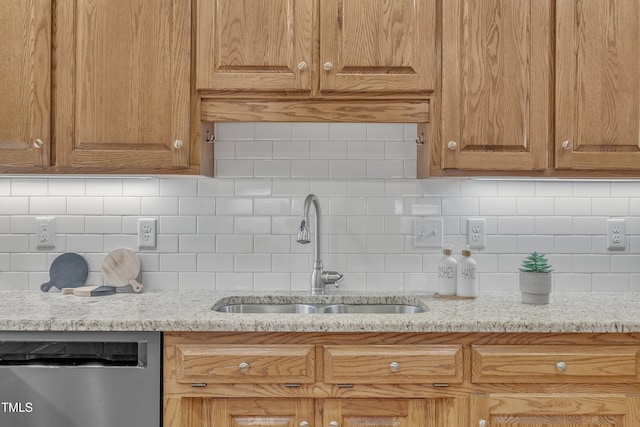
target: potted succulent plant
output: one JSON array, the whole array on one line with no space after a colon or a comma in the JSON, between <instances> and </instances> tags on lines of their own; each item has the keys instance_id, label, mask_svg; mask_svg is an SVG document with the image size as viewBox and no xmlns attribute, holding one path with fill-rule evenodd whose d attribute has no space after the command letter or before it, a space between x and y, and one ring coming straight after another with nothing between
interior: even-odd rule
<instances>
[{"instance_id":1,"label":"potted succulent plant","mask_svg":"<svg viewBox=\"0 0 640 427\"><path fill-rule=\"evenodd\" d=\"M534 252L524 259L520 268L519 279L519 287L522 294L522 302L533 304L547 304L549 301L549 297L552 287L552 269L547 260L544 254Z\"/></svg>"}]
</instances>

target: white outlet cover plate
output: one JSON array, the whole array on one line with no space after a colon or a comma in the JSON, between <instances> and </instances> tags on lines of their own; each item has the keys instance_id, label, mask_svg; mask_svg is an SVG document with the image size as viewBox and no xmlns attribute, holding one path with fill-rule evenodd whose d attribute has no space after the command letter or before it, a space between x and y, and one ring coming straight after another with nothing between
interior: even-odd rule
<instances>
[{"instance_id":1,"label":"white outlet cover plate","mask_svg":"<svg viewBox=\"0 0 640 427\"><path fill-rule=\"evenodd\" d=\"M48 249L55 248L55 237L56 233L55 222L55 217L36 217L35 231L36 239L36 248L41 249Z\"/></svg>"},{"instance_id":2,"label":"white outlet cover plate","mask_svg":"<svg viewBox=\"0 0 640 427\"><path fill-rule=\"evenodd\" d=\"M621 218L613 218L607 220L607 250L620 251L625 250L626 246L626 235L625 220Z\"/></svg>"},{"instance_id":3,"label":"white outlet cover plate","mask_svg":"<svg viewBox=\"0 0 640 427\"><path fill-rule=\"evenodd\" d=\"M443 220L440 218L431 218L427 219L414 219L414 248L441 248L443 244Z\"/></svg>"},{"instance_id":4,"label":"white outlet cover plate","mask_svg":"<svg viewBox=\"0 0 640 427\"><path fill-rule=\"evenodd\" d=\"M467 218L467 243L471 249L484 249L486 245L486 222L485 218Z\"/></svg>"},{"instance_id":5,"label":"white outlet cover plate","mask_svg":"<svg viewBox=\"0 0 640 427\"><path fill-rule=\"evenodd\" d=\"M139 248L156 248L157 228L157 218L138 218L138 244Z\"/></svg>"}]
</instances>

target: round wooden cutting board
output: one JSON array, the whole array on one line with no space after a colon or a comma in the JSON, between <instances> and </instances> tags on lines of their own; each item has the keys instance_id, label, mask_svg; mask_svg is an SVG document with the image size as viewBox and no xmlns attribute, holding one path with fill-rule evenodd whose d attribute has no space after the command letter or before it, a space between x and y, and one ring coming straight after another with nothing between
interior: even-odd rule
<instances>
[{"instance_id":1,"label":"round wooden cutting board","mask_svg":"<svg viewBox=\"0 0 640 427\"><path fill-rule=\"evenodd\" d=\"M101 269L106 283L116 287L122 287L131 285L135 293L142 292L143 286L137 281L140 271L140 260L137 254L128 249L117 249L108 254L103 263Z\"/></svg>"}]
</instances>

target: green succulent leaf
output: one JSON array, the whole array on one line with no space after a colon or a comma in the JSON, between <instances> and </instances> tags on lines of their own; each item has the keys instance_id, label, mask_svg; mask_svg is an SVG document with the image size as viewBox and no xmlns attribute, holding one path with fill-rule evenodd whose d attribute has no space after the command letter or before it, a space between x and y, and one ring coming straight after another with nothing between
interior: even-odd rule
<instances>
[{"instance_id":1,"label":"green succulent leaf","mask_svg":"<svg viewBox=\"0 0 640 427\"><path fill-rule=\"evenodd\" d=\"M546 258L544 254L533 252L527 257L523 260L520 270L519 270L523 272L536 273L548 273L553 271Z\"/></svg>"}]
</instances>

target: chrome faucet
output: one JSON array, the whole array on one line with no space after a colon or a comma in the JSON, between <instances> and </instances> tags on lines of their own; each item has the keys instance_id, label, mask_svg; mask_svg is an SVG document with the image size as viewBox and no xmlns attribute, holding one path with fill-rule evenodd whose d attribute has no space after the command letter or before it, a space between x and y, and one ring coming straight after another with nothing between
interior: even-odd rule
<instances>
[{"instance_id":1,"label":"chrome faucet","mask_svg":"<svg viewBox=\"0 0 640 427\"><path fill-rule=\"evenodd\" d=\"M298 233L297 242L302 244L306 244L310 243L309 220L309 210L312 203L315 208L316 213L315 232L315 249L314 256L315 260L313 270L311 274L311 293L314 295L326 294L326 285L334 284L337 288L343 277L343 275L334 271L324 271L321 256L321 210L319 200L315 194L309 194L306 198L304 204L303 216Z\"/></svg>"}]
</instances>

